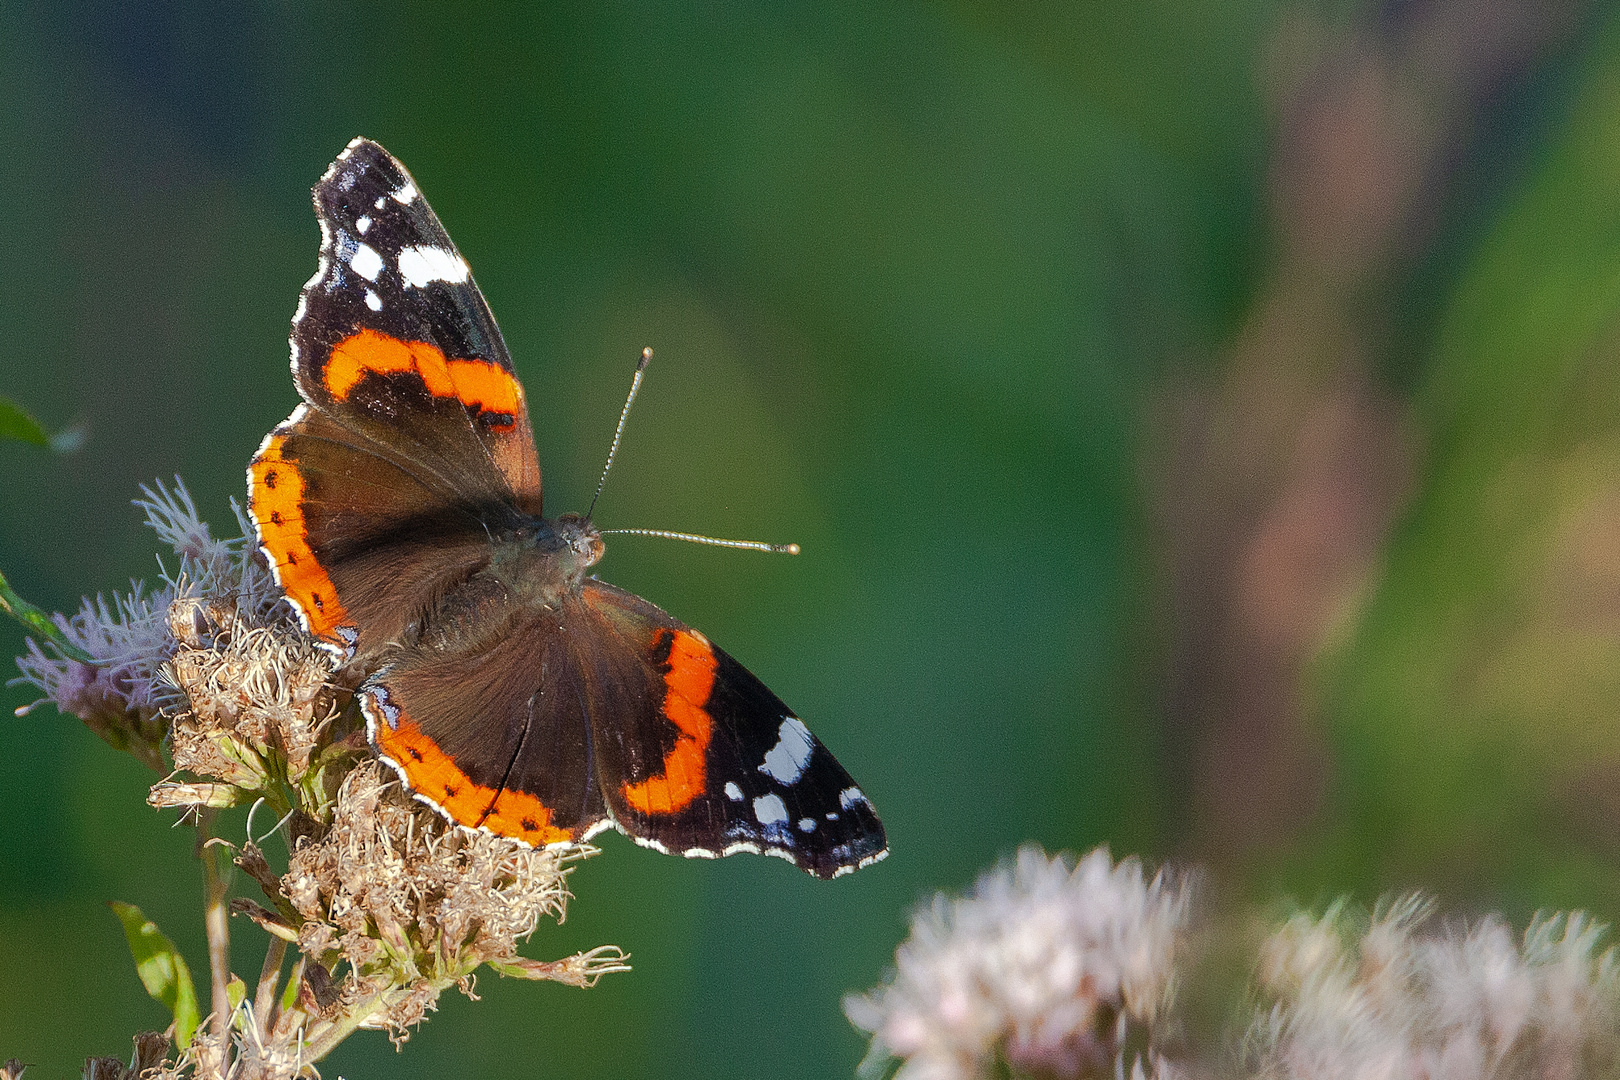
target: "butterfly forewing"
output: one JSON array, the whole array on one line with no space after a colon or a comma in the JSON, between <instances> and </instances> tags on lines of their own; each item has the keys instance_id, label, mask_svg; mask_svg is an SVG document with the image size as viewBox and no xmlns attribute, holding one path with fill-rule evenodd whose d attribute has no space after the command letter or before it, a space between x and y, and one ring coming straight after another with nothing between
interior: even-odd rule
<instances>
[{"instance_id":1,"label":"butterfly forewing","mask_svg":"<svg viewBox=\"0 0 1620 1080\"><path fill-rule=\"evenodd\" d=\"M516 514L508 504L455 502L366 438L324 411L303 407L268 436L249 468L249 506L263 551L311 633L330 646L349 652L393 641L408 633L424 602L470 574L489 559L488 529L511 522Z\"/></svg>"},{"instance_id":2,"label":"butterfly forewing","mask_svg":"<svg viewBox=\"0 0 1620 1080\"><path fill-rule=\"evenodd\" d=\"M291 335L295 379L302 396L369 437L382 453L407 462L444 493L475 501L512 500L526 513L540 514L541 478L523 394L503 339L465 262L406 169L377 144L357 138L312 190L322 234L319 270L302 292Z\"/></svg>"}]
</instances>

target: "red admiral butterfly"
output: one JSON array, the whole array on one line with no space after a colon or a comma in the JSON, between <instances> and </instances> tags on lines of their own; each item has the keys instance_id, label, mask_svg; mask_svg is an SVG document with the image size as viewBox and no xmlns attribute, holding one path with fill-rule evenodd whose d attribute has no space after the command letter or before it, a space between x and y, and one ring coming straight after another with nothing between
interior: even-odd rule
<instances>
[{"instance_id":1,"label":"red admiral butterfly","mask_svg":"<svg viewBox=\"0 0 1620 1080\"><path fill-rule=\"evenodd\" d=\"M885 832L871 805L843 768L779 699L733 658L657 607L586 573L604 554L602 535L589 516L543 517L540 469L523 393L504 342L466 263L403 166L377 144L356 138L312 190L322 235L318 271L304 287L291 327L292 372L303 404L266 437L248 470L250 508L262 550L308 632L339 657L360 661L372 672L358 690L371 744L419 799L459 825L542 845L582 841L611 826L655 850L705 858L746 851L777 855L824 879L864 866L886 855Z\"/></svg>"}]
</instances>

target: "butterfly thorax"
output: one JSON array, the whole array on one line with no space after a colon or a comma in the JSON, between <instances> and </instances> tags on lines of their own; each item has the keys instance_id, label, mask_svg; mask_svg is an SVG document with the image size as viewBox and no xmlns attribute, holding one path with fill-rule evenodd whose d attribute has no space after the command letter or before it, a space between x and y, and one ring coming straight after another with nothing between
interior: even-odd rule
<instances>
[{"instance_id":1,"label":"butterfly thorax","mask_svg":"<svg viewBox=\"0 0 1620 1080\"><path fill-rule=\"evenodd\" d=\"M556 519L530 518L518 526L492 533L486 555L467 577L443 590L432 605L421 611L399 644L445 654L488 648L544 611L557 611L579 601L588 568L599 559L605 546L593 523L576 515L564 515Z\"/></svg>"},{"instance_id":2,"label":"butterfly thorax","mask_svg":"<svg viewBox=\"0 0 1620 1080\"><path fill-rule=\"evenodd\" d=\"M599 531L591 521L574 514L566 514L554 519L532 518L519 527L496 538L490 561L479 575L500 583L514 601L529 606L537 605L548 606L579 595L588 569L600 559L605 547Z\"/></svg>"},{"instance_id":3,"label":"butterfly thorax","mask_svg":"<svg viewBox=\"0 0 1620 1080\"><path fill-rule=\"evenodd\" d=\"M539 590L542 600L565 592L571 595L579 594L587 569L599 561L606 547L594 522L570 512L555 519L537 518L515 534L513 544L505 553L524 580L513 583L522 591Z\"/></svg>"}]
</instances>

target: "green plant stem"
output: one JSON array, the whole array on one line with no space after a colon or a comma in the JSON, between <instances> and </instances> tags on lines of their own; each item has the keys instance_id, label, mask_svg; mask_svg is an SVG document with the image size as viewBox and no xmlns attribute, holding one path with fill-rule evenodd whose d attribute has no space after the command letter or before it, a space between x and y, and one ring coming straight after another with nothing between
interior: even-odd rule
<instances>
[{"instance_id":1,"label":"green plant stem","mask_svg":"<svg viewBox=\"0 0 1620 1080\"><path fill-rule=\"evenodd\" d=\"M364 1022L386 1006L407 997L412 991L411 986L396 986L358 1002L338 1017L325 1022L305 1047L307 1061L312 1064L320 1061ZM430 984L436 996L456 984L457 979L432 979Z\"/></svg>"},{"instance_id":2,"label":"green plant stem","mask_svg":"<svg viewBox=\"0 0 1620 1080\"><path fill-rule=\"evenodd\" d=\"M211 807L200 812L198 851L203 863L206 903L204 915L209 954L211 1003L211 1030L223 1051L228 1052L228 1035L231 1011L228 993L229 978L229 920L227 887L219 868L217 855L209 844L216 813Z\"/></svg>"},{"instance_id":3,"label":"green plant stem","mask_svg":"<svg viewBox=\"0 0 1620 1080\"><path fill-rule=\"evenodd\" d=\"M95 664L94 658L69 641L50 615L22 598L12 590L4 575L0 573L0 611L11 616L26 627L46 638L67 658L86 664Z\"/></svg>"},{"instance_id":4,"label":"green plant stem","mask_svg":"<svg viewBox=\"0 0 1620 1080\"><path fill-rule=\"evenodd\" d=\"M385 1002L381 994L358 1003L338 1017L319 1025L325 1030L319 1030L305 1045L305 1058L311 1064L319 1062L340 1043L357 1029L361 1023L382 1008Z\"/></svg>"},{"instance_id":5,"label":"green plant stem","mask_svg":"<svg viewBox=\"0 0 1620 1080\"><path fill-rule=\"evenodd\" d=\"M277 992L287 941L271 934L254 1002L254 1016L261 1038L268 1043L276 1018Z\"/></svg>"}]
</instances>

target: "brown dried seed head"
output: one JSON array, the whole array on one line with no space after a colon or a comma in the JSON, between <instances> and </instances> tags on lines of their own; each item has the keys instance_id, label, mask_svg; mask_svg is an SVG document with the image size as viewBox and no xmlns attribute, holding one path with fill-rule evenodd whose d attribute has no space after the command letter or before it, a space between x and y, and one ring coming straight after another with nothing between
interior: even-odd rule
<instances>
[{"instance_id":1,"label":"brown dried seed head","mask_svg":"<svg viewBox=\"0 0 1620 1080\"><path fill-rule=\"evenodd\" d=\"M158 809L179 807L198 808L204 807L225 808L241 804L246 798L245 792L239 787L225 783L180 783L165 781L151 787L147 800L150 805Z\"/></svg>"},{"instance_id":2,"label":"brown dried seed head","mask_svg":"<svg viewBox=\"0 0 1620 1080\"><path fill-rule=\"evenodd\" d=\"M255 880L270 899L281 897L280 880L269 865L261 849L250 841L245 843L241 849L233 858L234 864Z\"/></svg>"},{"instance_id":3,"label":"brown dried seed head","mask_svg":"<svg viewBox=\"0 0 1620 1080\"><path fill-rule=\"evenodd\" d=\"M86 1060L82 1075L85 1080L124 1080L125 1071L121 1060L113 1057L94 1057Z\"/></svg>"},{"instance_id":4,"label":"brown dried seed head","mask_svg":"<svg viewBox=\"0 0 1620 1080\"><path fill-rule=\"evenodd\" d=\"M299 928L297 945L301 952L312 958L322 957L336 948L336 934L332 926L324 922L310 920Z\"/></svg>"},{"instance_id":5,"label":"brown dried seed head","mask_svg":"<svg viewBox=\"0 0 1620 1080\"><path fill-rule=\"evenodd\" d=\"M409 1028L420 1024L428 1011L436 1008L436 1001L440 990L426 979L418 979L411 983L406 994L366 1021L360 1026L376 1029L387 1029L390 1039L397 1046L409 1038Z\"/></svg>"},{"instance_id":6,"label":"brown dried seed head","mask_svg":"<svg viewBox=\"0 0 1620 1080\"><path fill-rule=\"evenodd\" d=\"M386 969L396 985L411 984L410 1001L426 1001L470 973L482 962L516 959L516 947L544 915L561 916L568 896L565 881L570 865L586 851L537 851L520 843L453 827L409 798L382 765L368 760L345 777L337 796L332 825L322 838L298 842L279 887L306 922L299 934L300 949L314 958L340 951L361 977L380 976ZM378 1020L393 1030L417 1013L416 1006L395 1002ZM435 989L425 998L419 987L429 984Z\"/></svg>"},{"instance_id":7,"label":"brown dried seed head","mask_svg":"<svg viewBox=\"0 0 1620 1080\"><path fill-rule=\"evenodd\" d=\"M170 1048L170 1042L167 1036L159 1032L144 1032L134 1036L134 1049L132 1073L135 1077L140 1077L163 1064Z\"/></svg>"},{"instance_id":8,"label":"brown dried seed head","mask_svg":"<svg viewBox=\"0 0 1620 1080\"><path fill-rule=\"evenodd\" d=\"M302 632L287 624L250 627L237 617L231 605L202 598L182 598L170 606L169 618L181 643L162 671L184 706L172 713L170 750L177 769L241 790L235 800L222 788L166 786L150 796L154 805L231 805L268 790L274 776L284 776L296 786L304 778L314 758L328 747L339 704L348 701L348 690L332 684L331 660ZM352 760L345 751L320 758L325 776L303 790L310 814L325 817L331 785Z\"/></svg>"},{"instance_id":9,"label":"brown dried seed head","mask_svg":"<svg viewBox=\"0 0 1620 1080\"><path fill-rule=\"evenodd\" d=\"M217 726L202 730L192 725L185 715L174 723L171 739L171 753L177 769L200 776L210 777L247 792L262 791L269 782L268 769L258 753Z\"/></svg>"},{"instance_id":10,"label":"brown dried seed head","mask_svg":"<svg viewBox=\"0 0 1620 1080\"><path fill-rule=\"evenodd\" d=\"M237 616L237 605L233 599L222 596L181 596L172 601L166 614L168 626L178 645L191 648L205 648L211 646L221 634L228 634Z\"/></svg>"}]
</instances>

